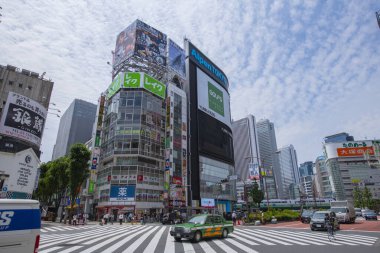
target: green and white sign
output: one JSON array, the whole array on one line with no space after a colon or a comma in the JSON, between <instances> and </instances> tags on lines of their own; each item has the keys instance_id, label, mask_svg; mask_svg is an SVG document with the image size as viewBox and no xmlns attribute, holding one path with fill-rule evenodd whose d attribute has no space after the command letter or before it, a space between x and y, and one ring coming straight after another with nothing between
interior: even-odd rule
<instances>
[{"instance_id":1,"label":"green and white sign","mask_svg":"<svg viewBox=\"0 0 380 253\"><path fill-rule=\"evenodd\" d=\"M111 97L117 92L118 92L120 88L143 88L156 95L164 99L166 92L166 85L162 83L150 76L144 73L140 72L127 72L123 73L120 73L116 76L111 84L108 89L107 94L107 100Z\"/></svg>"},{"instance_id":2,"label":"green and white sign","mask_svg":"<svg viewBox=\"0 0 380 253\"><path fill-rule=\"evenodd\" d=\"M224 116L224 112L223 95L222 91L218 89L212 84L209 81L208 83L208 90L209 108L218 113L222 116Z\"/></svg>"},{"instance_id":3,"label":"green and white sign","mask_svg":"<svg viewBox=\"0 0 380 253\"><path fill-rule=\"evenodd\" d=\"M206 113L211 116L230 127L231 127L230 104L230 97L227 91L219 84L204 72L201 69L197 68L197 75L198 109Z\"/></svg>"},{"instance_id":4,"label":"green and white sign","mask_svg":"<svg viewBox=\"0 0 380 253\"><path fill-rule=\"evenodd\" d=\"M108 99L114 95L121 87L121 74L118 74L114 79L110 86L109 87L107 91L107 99Z\"/></svg>"},{"instance_id":5,"label":"green and white sign","mask_svg":"<svg viewBox=\"0 0 380 253\"><path fill-rule=\"evenodd\" d=\"M124 76L124 86L122 87L129 88L139 88L141 85L141 74L138 72L126 72Z\"/></svg>"},{"instance_id":6,"label":"green and white sign","mask_svg":"<svg viewBox=\"0 0 380 253\"><path fill-rule=\"evenodd\" d=\"M165 97L166 86L162 83L151 77L146 74L144 74L143 88L157 95L162 98L166 98Z\"/></svg>"}]
</instances>

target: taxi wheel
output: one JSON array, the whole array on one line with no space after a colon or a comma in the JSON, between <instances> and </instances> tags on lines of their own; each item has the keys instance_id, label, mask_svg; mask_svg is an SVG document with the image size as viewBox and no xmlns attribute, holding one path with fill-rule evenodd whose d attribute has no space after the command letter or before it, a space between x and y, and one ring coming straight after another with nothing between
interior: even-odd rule
<instances>
[{"instance_id":1,"label":"taxi wheel","mask_svg":"<svg viewBox=\"0 0 380 253\"><path fill-rule=\"evenodd\" d=\"M200 231L196 231L194 235L193 242L199 242L201 240L202 236Z\"/></svg>"},{"instance_id":2,"label":"taxi wheel","mask_svg":"<svg viewBox=\"0 0 380 253\"><path fill-rule=\"evenodd\" d=\"M227 238L228 236L228 230L226 229L224 229L222 233L222 238Z\"/></svg>"}]
</instances>

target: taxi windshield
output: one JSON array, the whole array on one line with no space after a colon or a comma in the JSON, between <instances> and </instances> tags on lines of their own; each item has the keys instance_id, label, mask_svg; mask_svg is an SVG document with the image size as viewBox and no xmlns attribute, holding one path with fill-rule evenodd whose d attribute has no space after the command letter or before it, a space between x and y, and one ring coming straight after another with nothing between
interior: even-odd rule
<instances>
[{"instance_id":1,"label":"taxi windshield","mask_svg":"<svg viewBox=\"0 0 380 253\"><path fill-rule=\"evenodd\" d=\"M206 219L206 216L194 216L196 217L192 217L188 222L188 223L197 224L204 224Z\"/></svg>"}]
</instances>

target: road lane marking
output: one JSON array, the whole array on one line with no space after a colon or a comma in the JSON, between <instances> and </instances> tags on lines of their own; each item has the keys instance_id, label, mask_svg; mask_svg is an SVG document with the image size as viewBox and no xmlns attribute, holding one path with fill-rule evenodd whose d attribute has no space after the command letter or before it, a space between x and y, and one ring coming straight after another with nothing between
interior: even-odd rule
<instances>
[{"instance_id":1,"label":"road lane marking","mask_svg":"<svg viewBox=\"0 0 380 253\"><path fill-rule=\"evenodd\" d=\"M143 253L151 253L152 251L152 249L156 249L157 246L162 235L166 228L167 227L162 227L155 235L148 245L145 249Z\"/></svg>"}]
</instances>

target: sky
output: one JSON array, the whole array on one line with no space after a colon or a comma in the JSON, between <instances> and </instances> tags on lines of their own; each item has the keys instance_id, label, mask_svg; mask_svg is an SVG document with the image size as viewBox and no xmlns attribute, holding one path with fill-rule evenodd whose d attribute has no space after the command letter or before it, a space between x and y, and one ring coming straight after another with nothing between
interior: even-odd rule
<instances>
[{"instance_id":1,"label":"sky","mask_svg":"<svg viewBox=\"0 0 380 253\"><path fill-rule=\"evenodd\" d=\"M258 120L266 118L274 123L278 148L291 144L296 148L299 163L314 161L322 152L323 137L345 131L358 140L380 138L380 33L375 14L380 8L380 1L337 1L290 1L250 0L244 1L216 0L176 1L172 0L160 1L150 0L112 1L98 0L40 1L0 0L0 65L8 64L40 73L46 72L46 77L54 81L50 112L55 113L57 108L64 112L76 97L96 104L99 96L109 85L111 81L111 51L115 49L116 36L135 20L139 19L168 35L173 40L182 46L185 36L223 70L229 79L231 100L231 114L234 121L251 114ZM41 146L43 163L50 160L58 132L59 118L53 114L48 114Z\"/></svg>"}]
</instances>

